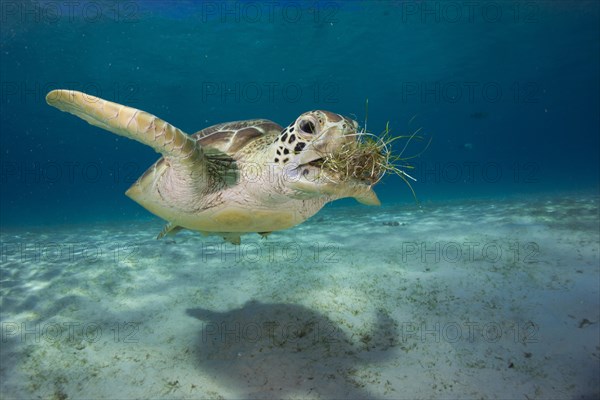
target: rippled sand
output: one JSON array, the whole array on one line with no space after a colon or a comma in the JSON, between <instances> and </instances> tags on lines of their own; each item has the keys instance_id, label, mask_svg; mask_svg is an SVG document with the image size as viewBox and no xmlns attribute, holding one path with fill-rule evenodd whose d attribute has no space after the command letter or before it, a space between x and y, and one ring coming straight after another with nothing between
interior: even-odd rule
<instances>
[{"instance_id":1,"label":"rippled sand","mask_svg":"<svg viewBox=\"0 0 600 400\"><path fill-rule=\"evenodd\" d=\"M241 247L186 231L157 242L162 222L156 219L108 224L2 230L0 387L3 398L368 398L594 398L599 392L599 198L569 195L523 200L484 200L397 207L326 209L301 226L262 239L257 235L243 235Z\"/></svg>"}]
</instances>

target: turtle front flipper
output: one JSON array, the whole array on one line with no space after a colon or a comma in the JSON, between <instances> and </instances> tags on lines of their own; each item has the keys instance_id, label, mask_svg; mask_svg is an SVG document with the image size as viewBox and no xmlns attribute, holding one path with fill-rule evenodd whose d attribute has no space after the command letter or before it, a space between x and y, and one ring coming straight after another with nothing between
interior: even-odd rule
<instances>
[{"instance_id":1,"label":"turtle front flipper","mask_svg":"<svg viewBox=\"0 0 600 400\"><path fill-rule=\"evenodd\" d=\"M177 128L155 116L143 111L101 99L81 92L69 90L53 90L45 97L48 104L61 110L75 115L95 126L102 128L118 135L133 139L151 147L156 151L167 157L173 158L184 163L196 163L203 160L204 156L201 148L197 145L195 140Z\"/></svg>"}]
</instances>

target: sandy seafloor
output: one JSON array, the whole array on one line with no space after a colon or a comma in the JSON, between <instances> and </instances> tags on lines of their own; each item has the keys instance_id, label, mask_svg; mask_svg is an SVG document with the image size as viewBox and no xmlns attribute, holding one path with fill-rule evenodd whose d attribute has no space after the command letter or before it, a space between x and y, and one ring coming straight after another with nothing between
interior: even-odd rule
<instances>
[{"instance_id":1,"label":"sandy seafloor","mask_svg":"<svg viewBox=\"0 0 600 400\"><path fill-rule=\"evenodd\" d=\"M62 226L2 231L1 310L2 334L0 383L2 399L265 398L360 398L401 399L430 398L593 399L599 395L600 354L599 331L599 200L597 195L570 195L513 200L484 200L374 208L363 206L325 210L298 227L263 238L245 235L239 248L186 231L162 241L154 240L163 223L157 219L98 225Z\"/></svg>"}]
</instances>

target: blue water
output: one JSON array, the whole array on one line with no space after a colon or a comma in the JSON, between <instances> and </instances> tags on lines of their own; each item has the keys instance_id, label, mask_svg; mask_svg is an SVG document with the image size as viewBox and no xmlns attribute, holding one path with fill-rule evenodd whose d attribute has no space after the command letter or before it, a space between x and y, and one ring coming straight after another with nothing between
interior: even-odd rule
<instances>
[{"instance_id":1,"label":"blue water","mask_svg":"<svg viewBox=\"0 0 600 400\"><path fill-rule=\"evenodd\" d=\"M600 104L600 1L274 1L266 2L68 1L0 0L0 398L387 398L532 398L598 399L599 260ZM387 176L375 188L384 207L366 207L349 198L334 202L304 224L265 239L245 234L241 247L186 231L160 241L154 240L164 222L125 196L124 192L160 156L148 147L100 129L46 104L45 95L53 89L75 89L155 114L190 134L216 123L265 117L286 126L307 110L323 109L350 116L373 133L383 132L387 124L393 135L416 137L394 141L392 152L400 155L417 199L400 176ZM230 328L266 326L274 321L293 330L284 335L232 336ZM76 327L75 336L52 338L56 326ZM469 336L452 337L457 327Z\"/></svg>"},{"instance_id":2,"label":"blue water","mask_svg":"<svg viewBox=\"0 0 600 400\"><path fill-rule=\"evenodd\" d=\"M44 95L55 87L79 90L154 113L190 134L217 122L263 117L287 125L304 111L321 108L352 116L364 125L366 98L369 102L368 129L379 134L389 120L393 134L410 134L421 127L424 139L411 142L403 155L419 155L431 137L431 145L413 163L414 189L420 201L478 197L501 198L515 194L572 191L599 191L599 6L597 2L477 2L469 6L459 2L271 2L203 2L80 2L74 6L55 3L2 1L1 63L1 183L0 206L2 225L69 223L77 221L147 217L148 213L122 194L158 156L149 147L107 133L46 105ZM383 203L415 202L407 187L398 177L388 177L376 189ZM401 150L406 142L398 142L394 150ZM355 205L349 199L339 205Z\"/></svg>"}]
</instances>

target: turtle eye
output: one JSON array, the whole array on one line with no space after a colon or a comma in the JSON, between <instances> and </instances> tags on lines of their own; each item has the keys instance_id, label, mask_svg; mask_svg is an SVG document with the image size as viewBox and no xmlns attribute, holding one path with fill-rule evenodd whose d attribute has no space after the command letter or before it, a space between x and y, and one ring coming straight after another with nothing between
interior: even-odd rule
<instances>
[{"instance_id":1,"label":"turtle eye","mask_svg":"<svg viewBox=\"0 0 600 400\"><path fill-rule=\"evenodd\" d=\"M310 120L306 119L299 121L299 128L303 133L310 134L314 134L315 132L315 124Z\"/></svg>"}]
</instances>

